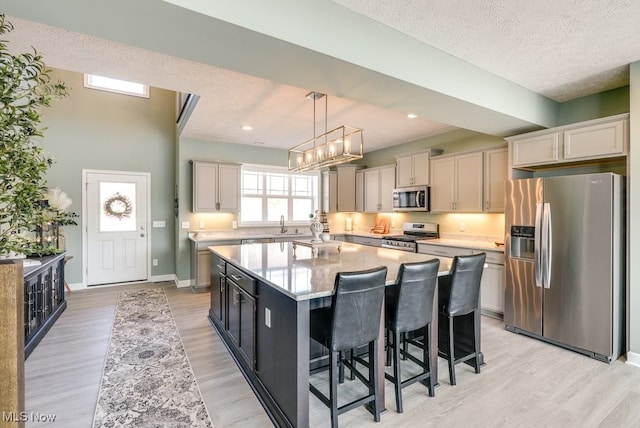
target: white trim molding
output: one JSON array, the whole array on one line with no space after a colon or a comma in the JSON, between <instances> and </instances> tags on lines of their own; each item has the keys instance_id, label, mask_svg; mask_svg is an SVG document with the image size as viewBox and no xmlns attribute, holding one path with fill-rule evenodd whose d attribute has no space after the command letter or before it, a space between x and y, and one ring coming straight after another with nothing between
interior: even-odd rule
<instances>
[{"instance_id":1,"label":"white trim molding","mask_svg":"<svg viewBox=\"0 0 640 428\"><path fill-rule=\"evenodd\" d=\"M626 355L626 363L637 367L640 367L640 354L638 353L633 352L629 351Z\"/></svg>"}]
</instances>

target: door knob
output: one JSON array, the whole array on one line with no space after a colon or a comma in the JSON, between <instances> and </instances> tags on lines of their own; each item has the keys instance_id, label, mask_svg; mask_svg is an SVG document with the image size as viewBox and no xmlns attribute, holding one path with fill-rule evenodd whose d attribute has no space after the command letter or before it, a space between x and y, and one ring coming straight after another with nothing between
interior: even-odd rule
<instances>
[{"instance_id":1,"label":"door knob","mask_svg":"<svg viewBox=\"0 0 640 428\"><path fill-rule=\"evenodd\" d=\"M141 232L140 237L144 237L145 235L146 234L142 233Z\"/></svg>"}]
</instances>

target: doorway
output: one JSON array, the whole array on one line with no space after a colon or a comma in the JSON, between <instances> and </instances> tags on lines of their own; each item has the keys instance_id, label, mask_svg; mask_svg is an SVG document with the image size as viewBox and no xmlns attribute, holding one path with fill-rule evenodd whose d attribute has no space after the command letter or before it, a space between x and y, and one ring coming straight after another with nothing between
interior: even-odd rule
<instances>
[{"instance_id":1,"label":"doorway","mask_svg":"<svg viewBox=\"0 0 640 428\"><path fill-rule=\"evenodd\" d=\"M85 283L89 286L132 282L147 281L149 274L148 253L149 237L148 233L149 215L149 189L150 173L107 171L93 171L83 170L83 211L84 215L83 240L85 251L83 267Z\"/></svg>"}]
</instances>

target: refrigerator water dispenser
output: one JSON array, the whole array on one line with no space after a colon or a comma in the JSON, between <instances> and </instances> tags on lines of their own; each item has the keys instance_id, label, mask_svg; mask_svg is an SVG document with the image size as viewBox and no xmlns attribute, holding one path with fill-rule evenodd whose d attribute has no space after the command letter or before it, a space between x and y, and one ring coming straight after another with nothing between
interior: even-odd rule
<instances>
[{"instance_id":1,"label":"refrigerator water dispenser","mask_svg":"<svg viewBox=\"0 0 640 428\"><path fill-rule=\"evenodd\" d=\"M510 232L511 238L510 257L514 258L532 260L534 259L535 242L534 238L535 230L535 226L523 226L517 225L515 226L511 226Z\"/></svg>"}]
</instances>

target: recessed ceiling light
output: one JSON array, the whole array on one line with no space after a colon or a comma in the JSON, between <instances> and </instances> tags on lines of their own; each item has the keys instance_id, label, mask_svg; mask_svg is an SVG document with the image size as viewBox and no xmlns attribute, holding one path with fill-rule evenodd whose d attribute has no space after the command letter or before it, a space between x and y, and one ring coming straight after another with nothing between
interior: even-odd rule
<instances>
[{"instance_id":1,"label":"recessed ceiling light","mask_svg":"<svg viewBox=\"0 0 640 428\"><path fill-rule=\"evenodd\" d=\"M250 131L253 130L253 127L249 125L242 125L241 129L246 131Z\"/></svg>"},{"instance_id":2,"label":"recessed ceiling light","mask_svg":"<svg viewBox=\"0 0 640 428\"><path fill-rule=\"evenodd\" d=\"M263 145L266 143L262 141L257 141L253 143L256 145Z\"/></svg>"},{"instance_id":3,"label":"recessed ceiling light","mask_svg":"<svg viewBox=\"0 0 640 428\"><path fill-rule=\"evenodd\" d=\"M407 113L407 118L412 119L419 117L416 114L410 113L408 115Z\"/></svg>"}]
</instances>

